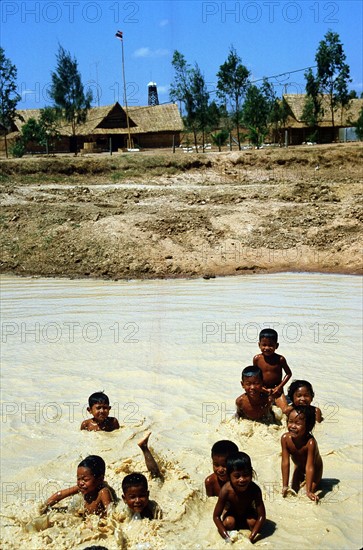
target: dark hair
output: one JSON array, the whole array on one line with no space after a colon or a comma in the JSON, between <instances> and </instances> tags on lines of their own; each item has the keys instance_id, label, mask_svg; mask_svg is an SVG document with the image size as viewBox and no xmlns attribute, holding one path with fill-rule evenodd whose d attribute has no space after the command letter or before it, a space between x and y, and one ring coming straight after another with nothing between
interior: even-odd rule
<instances>
[{"instance_id":1,"label":"dark hair","mask_svg":"<svg viewBox=\"0 0 363 550\"><path fill-rule=\"evenodd\" d=\"M100 456L94 455L89 455L77 465L80 467L88 468L96 478L102 476L106 475L105 474L106 465L104 461Z\"/></svg>"},{"instance_id":2,"label":"dark hair","mask_svg":"<svg viewBox=\"0 0 363 550\"><path fill-rule=\"evenodd\" d=\"M243 380L243 379L248 377L257 376L261 379L262 382L263 378L262 372L260 368L256 366L248 366L242 370L242 382Z\"/></svg>"},{"instance_id":3,"label":"dark hair","mask_svg":"<svg viewBox=\"0 0 363 550\"><path fill-rule=\"evenodd\" d=\"M86 547L88 548L84 548L84 550L109 550L104 546L97 545L94 545L90 546Z\"/></svg>"},{"instance_id":4,"label":"dark hair","mask_svg":"<svg viewBox=\"0 0 363 550\"><path fill-rule=\"evenodd\" d=\"M305 380L294 380L290 385L287 393L292 402L293 400L293 396L297 389L301 387L306 387L311 395L312 398L314 398L314 392L311 383Z\"/></svg>"},{"instance_id":5,"label":"dark hair","mask_svg":"<svg viewBox=\"0 0 363 550\"><path fill-rule=\"evenodd\" d=\"M232 454L234 454L238 452L238 446L233 442L229 440L220 440L215 443L212 447L211 452L211 456L213 457L215 455L228 456Z\"/></svg>"},{"instance_id":6,"label":"dark hair","mask_svg":"<svg viewBox=\"0 0 363 550\"><path fill-rule=\"evenodd\" d=\"M226 468L227 470L227 474L230 475L234 471L238 470L247 472L252 474L254 473L249 455L243 452L238 452L228 457L227 462Z\"/></svg>"},{"instance_id":7,"label":"dark hair","mask_svg":"<svg viewBox=\"0 0 363 550\"><path fill-rule=\"evenodd\" d=\"M89 406L90 408L97 403L101 403L109 405L109 399L107 395L103 392L96 392L92 394L91 394L88 399Z\"/></svg>"},{"instance_id":8,"label":"dark hair","mask_svg":"<svg viewBox=\"0 0 363 550\"><path fill-rule=\"evenodd\" d=\"M148 483L146 478L143 474L139 473L133 473L126 476L125 477L122 482L122 490L124 494L130 487L139 486L141 485L145 490L148 490Z\"/></svg>"},{"instance_id":9,"label":"dark hair","mask_svg":"<svg viewBox=\"0 0 363 550\"><path fill-rule=\"evenodd\" d=\"M278 342L278 334L275 330L270 328L266 328L266 329L261 330L259 334L259 340L260 342L262 338L266 338L272 340L276 343Z\"/></svg>"},{"instance_id":10,"label":"dark hair","mask_svg":"<svg viewBox=\"0 0 363 550\"><path fill-rule=\"evenodd\" d=\"M314 407L310 405L295 405L291 410L288 416L288 419L293 410L295 410L299 416L303 415L305 419L306 429L306 433L310 433L313 429L315 425L316 421L316 418L315 407Z\"/></svg>"}]
</instances>

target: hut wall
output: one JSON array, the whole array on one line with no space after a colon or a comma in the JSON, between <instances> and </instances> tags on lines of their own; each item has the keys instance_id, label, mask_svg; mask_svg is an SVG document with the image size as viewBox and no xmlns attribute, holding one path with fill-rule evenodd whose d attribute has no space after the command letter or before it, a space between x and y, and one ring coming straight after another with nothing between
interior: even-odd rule
<instances>
[{"instance_id":1,"label":"hut wall","mask_svg":"<svg viewBox=\"0 0 363 550\"><path fill-rule=\"evenodd\" d=\"M180 132L157 132L159 133L154 133L140 134L134 137L134 142L138 144L141 148L150 148L173 147L173 135L174 137L174 143L177 148L180 144Z\"/></svg>"}]
</instances>

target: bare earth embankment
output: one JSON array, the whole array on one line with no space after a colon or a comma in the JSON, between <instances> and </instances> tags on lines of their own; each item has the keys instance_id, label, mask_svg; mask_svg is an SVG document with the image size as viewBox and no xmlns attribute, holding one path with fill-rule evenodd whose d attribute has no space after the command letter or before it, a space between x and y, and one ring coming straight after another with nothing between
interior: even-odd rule
<instances>
[{"instance_id":1,"label":"bare earth embankment","mask_svg":"<svg viewBox=\"0 0 363 550\"><path fill-rule=\"evenodd\" d=\"M203 154L141 153L74 157L70 156L44 157L3 160L1 164L1 272L22 275L112 278L206 277L231 274L298 270L336 272L357 274L362 272L362 255L361 242L363 214L362 193L363 171L363 148L361 144L337 144L329 146L311 146Z\"/></svg>"}]
</instances>

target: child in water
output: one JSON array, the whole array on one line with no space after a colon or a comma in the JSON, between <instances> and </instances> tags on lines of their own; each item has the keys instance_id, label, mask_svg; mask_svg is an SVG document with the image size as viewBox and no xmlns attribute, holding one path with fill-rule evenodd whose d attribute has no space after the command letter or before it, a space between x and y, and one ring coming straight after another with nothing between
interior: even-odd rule
<instances>
[{"instance_id":1,"label":"child in water","mask_svg":"<svg viewBox=\"0 0 363 550\"><path fill-rule=\"evenodd\" d=\"M323 463L319 451L317 443L311 432L315 425L316 420L316 416L314 408L308 405L304 406L299 405L292 408L287 417L287 424L288 432L281 437L282 455L281 467L283 488L282 491L283 498L287 495L289 488L290 456L295 465L294 472L292 478L291 488L297 493L301 484L305 478L306 484L305 488L307 496L313 501L318 502L319 498L315 493L322 478L323 468Z\"/></svg>"},{"instance_id":2,"label":"child in water","mask_svg":"<svg viewBox=\"0 0 363 550\"><path fill-rule=\"evenodd\" d=\"M236 418L244 418L252 420L261 420L273 418L271 407L272 406L273 398L264 390L263 385L262 372L260 368L256 366L249 366L242 370L242 379L241 383L242 387L246 392L236 399Z\"/></svg>"},{"instance_id":3,"label":"child in water","mask_svg":"<svg viewBox=\"0 0 363 550\"><path fill-rule=\"evenodd\" d=\"M128 515L134 519L162 519L162 510L156 502L149 499L148 483L146 477L140 473L133 473L126 476L122 482L122 487L123 493L122 498L125 504ZM144 456L146 466L152 478L158 478L163 482L163 478L158 465L148 447L148 442L151 432L148 432L138 444L142 451Z\"/></svg>"},{"instance_id":4,"label":"child in water","mask_svg":"<svg viewBox=\"0 0 363 550\"><path fill-rule=\"evenodd\" d=\"M214 511L213 518L220 534L227 542L231 542L230 535L228 531L249 528L251 532L248 539L253 543L266 518L265 507L262 498L261 490L252 480L254 473L250 458L246 453L238 452L227 459L227 473L229 480L222 488Z\"/></svg>"},{"instance_id":5,"label":"child in water","mask_svg":"<svg viewBox=\"0 0 363 550\"><path fill-rule=\"evenodd\" d=\"M275 399L276 405L282 409L286 403L282 398L284 385L288 382L292 375L291 371L284 357L274 352L279 346L278 339L278 335L275 330L268 328L261 331L259 335L259 341L258 343L261 353L254 356L253 361L253 365L259 367L262 372L264 389ZM285 372L285 376L283 378L283 372Z\"/></svg>"},{"instance_id":6,"label":"child in water","mask_svg":"<svg viewBox=\"0 0 363 550\"><path fill-rule=\"evenodd\" d=\"M305 380L294 380L291 384L288 390L287 394L291 401L292 405L288 405L286 401L286 407L283 411L287 416L293 408L293 406L302 405L311 405L312 407L315 411L316 422L321 423L323 419L321 410L318 407L312 406L311 403L315 395L311 383Z\"/></svg>"},{"instance_id":7,"label":"child in water","mask_svg":"<svg viewBox=\"0 0 363 550\"><path fill-rule=\"evenodd\" d=\"M77 485L57 492L47 499L40 511L43 513L47 512L50 508L65 498L81 493L83 495L85 512L89 514L95 514L103 517L107 515L107 509L109 505L117 500L115 492L104 480L105 470L106 466L104 461L101 457L94 455L90 455L80 462L77 468Z\"/></svg>"},{"instance_id":8,"label":"child in water","mask_svg":"<svg viewBox=\"0 0 363 550\"><path fill-rule=\"evenodd\" d=\"M109 417L110 408L108 396L102 392L96 392L89 396L87 411L94 417L90 419L84 420L81 425L81 430L94 431L103 431L110 432L120 428L118 421L115 417Z\"/></svg>"},{"instance_id":9,"label":"child in water","mask_svg":"<svg viewBox=\"0 0 363 550\"><path fill-rule=\"evenodd\" d=\"M211 451L211 455L213 467L213 473L205 479L205 486L207 497L218 496L222 487L228 480L226 466L227 468L227 460L229 456L238 452L238 447L234 442L227 440L220 440L213 445Z\"/></svg>"}]
</instances>

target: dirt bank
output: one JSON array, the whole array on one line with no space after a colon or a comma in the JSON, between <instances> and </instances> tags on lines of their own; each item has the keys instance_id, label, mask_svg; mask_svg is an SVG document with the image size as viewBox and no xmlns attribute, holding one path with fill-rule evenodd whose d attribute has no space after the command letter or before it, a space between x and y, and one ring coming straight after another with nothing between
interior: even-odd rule
<instances>
[{"instance_id":1,"label":"dirt bank","mask_svg":"<svg viewBox=\"0 0 363 550\"><path fill-rule=\"evenodd\" d=\"M209 277L229 274L287 270L324 271L356 274L362 272L362 253L360 245L363 218L362 191L362 171L363 149L361 144L332 145L200 154L142 153L107 156L30 158L2 160L1 169L2 210L1 215L1 272L22 275L113 278Z\"/></svg>"}]
</instances>

